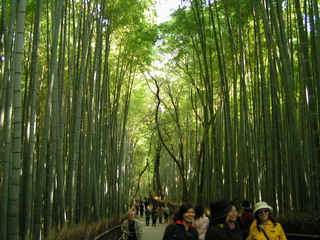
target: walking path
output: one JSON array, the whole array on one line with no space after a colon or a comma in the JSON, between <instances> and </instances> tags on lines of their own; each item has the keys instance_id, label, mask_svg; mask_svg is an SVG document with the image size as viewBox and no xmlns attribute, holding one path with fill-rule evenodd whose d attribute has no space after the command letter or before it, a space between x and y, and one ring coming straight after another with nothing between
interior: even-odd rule
<instances>
[{"instance_id":1,"label":"walking path","mask_svg":"<svg viewBox=\"0 0 320 240\"><path fill-rule=\"evenodd\" d=\"M145 219L144 217L140 217L138 218L141 223L143 227L143 236L142 240L162 240L165 229L168 224L169 223L164 223L164 220L162 224L161 224L157 221L156 227L151 226L152 224L152 220L150 220L150 225L148 226L146 226Z\"/></svg>"}]
</instances>

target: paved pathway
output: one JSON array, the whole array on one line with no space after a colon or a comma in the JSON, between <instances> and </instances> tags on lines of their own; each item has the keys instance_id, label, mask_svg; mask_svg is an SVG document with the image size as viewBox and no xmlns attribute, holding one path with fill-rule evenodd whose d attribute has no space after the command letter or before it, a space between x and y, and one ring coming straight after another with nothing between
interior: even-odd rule
<instances>
[{"instance_id":1,"label":"paved pathway","mask_svg":"<svg viewBox=\"0 0 320 240\"><path fill-rule=\"evenodd\" d=\"M159 224L157 220L157 222L156 227L152 227L151 224L152 224L152 220L150 220L150 225L148 226L146 226L145 222L145 218L143 218L139 217L139 221L140 221L143 227L143 236L142 240L162 240L165 229L168 224L169 223L165 223Z\"/></svg>"}]
</instances>

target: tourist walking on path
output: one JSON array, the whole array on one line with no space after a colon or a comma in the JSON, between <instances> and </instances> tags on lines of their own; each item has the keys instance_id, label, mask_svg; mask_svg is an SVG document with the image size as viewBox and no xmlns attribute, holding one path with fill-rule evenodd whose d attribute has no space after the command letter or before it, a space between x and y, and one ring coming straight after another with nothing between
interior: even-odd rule
<instances>
[{"instance_id":1,"label":"tourist walking on path","mask_svg":"<svg viewBox=\"0 0 320 240\"><path fill-rule=\"evenodd\" d=\"M158 215L157 217L157 211L155 207L153 207L151 212L152 218L152 226L156 226L157 219Z\"/></svg>"},{"instance_id":2,"label":"tourist walking on path","mask_svg":"<svg viewBox=\"0 0 320 240\"><path fill-rule=\"evenodd\" d=\"M143 232L141 223L136 219L134 217L134 213L133 211L129 211L128 214L128 219L123 222L121 226L121 229L124 236L124 239L129 240L141 240L142 238Z\"/></svg>"},{"instance_id":3,"label":"tourist walking on path","mask_svg":"<svg viewBox=\"0 0 320 240\"><path fill-rule=\"evenodd\" d=\"M149 206L147 206L145 212L146 226L149 226L151 214L151 211Z\"/></svg>"},{"instance_id":4,"label":"tourist walking on path","mask_svg":"<svg viewBox=\"0 0 320 240\"><path fill-rule=\"evenodd\" d=\"M236 204L232 201L229 202L229 203L232 207L232 208L229 214L227 223L224 226L228 233L232 238L234 240L242 240L244 239L239 225L237 221L238 216L238 212L239 210Z\"/></svg>"},{"instance_id":5,"label":"tourist walking on path","mask_svg":"<svg viewBox=\"0 0 320 240\"><path fill-rule=\"evenodd\" d=\"M149 206L149 201L147 197L145 197L144 203L145 209Z\"/></svg>"},{"instance_id":6,"label":"tourist walking on path","mask_svg":"<svg viewBox=\"0 0 320 240\"><path fill-rule=\"evenodd\" d=\"M192 224L192 222L195 216L195 212L193 207L190 203L185 203L180 206L179 211L179 220L175 223L169 224L166 228L163 238L163 240L197 240L199 239L197 230L195 228Z\"/></svg>"},{"instance_id":7,"label":"tourist walking on path","mask_svg":"<svg viewBox=\"0 0 320 240\"><path fill-rule=\"evenodd\" d=\"M164 215L163 208L164 207L158 207L157 211L159 219L159 223L162 224L162 219Z\"/></svg>"},{"instance_id":8,"label":"tourist walking on path","mask_svg":"<svg viewBox=\"0 0 320 240\"><path fill-rule=\"evenodd\" d=\"M210 203L210 205L211 221L208 228L205 236L205 240L232 240L231 236L227 233L227 231L224 227L225 223L228 221L229 213L231 210L231 206L227 200L222 198L219 198L214 200Z\"/></svg>"},{"instance_id":9,"label":"tourist walking on path","mask_svg":"<svg viewBox=\"0 0 320 240\"><path fill-rule=\"evenodd\" d=\"M208 228L209 224L209 219L204 214L204 209L202 205L197 205L195 209L195 216L194 225L197 230L199 234L199 240L204 240L207 228Z\"/></svg>"},{"instance_id":10,"label":"tourist walking on path","mask_svg":"<svg viewBox=\"0 0 320 240\"><path fill-rule=\"evenodd\" d=\"M163 211L165 222L166 224L168 221L169 213L169 209L167 205L165 205L165 208L164 206Z\"/></svg>"},{"instance_id":11,"label":"tourist walking on path","mask_svg":"<svg viewBox=\"0 0 320 240\"><path fill-rule=\"evenodd\" d=\"M139 206L140 213L140 217L143 217L144 207L144 205L142 201L141 202Z\"/></svg>"},{"instance_id":12,"label":"tourist walking on path","mask_svg":"<svg viewBox=\"0 0 320 240\"><path fill-rule=\"evenodd\" d=\"M253 214L255 218L250 228L250 232L248 237L247 240L285 240L287 239L281 225L272 218L271 213L273 210L271 206L270 206L265 202L258 202L257 204L256 202L254 209Z\"/></svg>"},{"instance_id":13,"label":"tourist walking on path","mask_svg":"<svg viewBox=\"0 0 320 240\"><path fill-rule=\"evenodd\" d=\"M243 200L241 206L241 213L239 213L239 217L238 220L244 239L245 239L248 237L251 225L254 220L253 211L250 205L250 202L246 200Z\"/></svg>"}]
</instances>

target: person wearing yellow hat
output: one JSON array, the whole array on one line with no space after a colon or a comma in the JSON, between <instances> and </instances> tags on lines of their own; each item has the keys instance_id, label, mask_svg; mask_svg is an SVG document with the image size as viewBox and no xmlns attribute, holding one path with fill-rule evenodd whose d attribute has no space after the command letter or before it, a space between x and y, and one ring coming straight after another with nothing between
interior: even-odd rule
<instances>
[{"instance_id":1,"label":"person wearing yellow hat","mask_svg":"<svg viewBox=\"0 0 320 240\"><path fill-rule=\"evenodd\" d=\"M285 234L280 224L273 219L271 215L273 208L267 204L268 203L262 201L255 204L253 214L255 217L255 219L250 228L249 236L246 240L285 240L287 239Z\"/></svg>"}]
</instances>

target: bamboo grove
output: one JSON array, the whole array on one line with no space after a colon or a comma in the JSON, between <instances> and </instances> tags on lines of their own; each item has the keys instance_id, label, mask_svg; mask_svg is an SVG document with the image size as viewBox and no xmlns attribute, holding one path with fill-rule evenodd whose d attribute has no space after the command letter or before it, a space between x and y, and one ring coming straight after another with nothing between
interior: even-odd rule
<instances>
[{"instance_id":1,"label":"bamboo grove","mask_svg":"<svg viewBox=\"0 0 320 240\"><path fill-rule=\"evenodd\" d=\"M167 72L174 74L183 81L172 83L168 77L161 81L153 77L157 89L154 93L159 104L163 104L168 111L167 117L171 120L162 120L156 115L161 142L178 167L178 172L186 186L181 187L186 201L190 199L206 204L213 196L222 195L235 200L248 199L254 202L260 199L265 199L273 204L280 213L295 211L307 211L318 208L319 190L319 69L318 59L319 55L319 2L312 1L191 1L190 10L181 9L175 12L172 21L161 26L164 42L163 51L172 56ZM168 121L173 122L172 129L168 128ZM183 102L181 95L189 99ZM174 139L172 132L176 133Z\"/></svg>"},{"instance_id":2,"label":"bamboo grove","mask_svg":"<svg viewBox=\"0 0 320 240\"><path fill-rule=\"evenodd\" d=\"M320 120L320 25L318 0L195 0L181 1L181 7L173 13L170 21L157 25L155 19L155 0L52 0L3 0L1 4L0 55L0 147L0 239L43 239L49 235L51 229L109 218L118 218L129 207L131 199L151 193L164 199L206 204L213 198L221 196L238 201L247 199L253 202L264 200L271 204L279 215L290 213L319 213L320 163L319 128Z\"/></svg>"}]
</instances>

